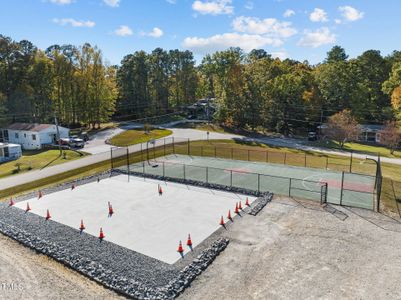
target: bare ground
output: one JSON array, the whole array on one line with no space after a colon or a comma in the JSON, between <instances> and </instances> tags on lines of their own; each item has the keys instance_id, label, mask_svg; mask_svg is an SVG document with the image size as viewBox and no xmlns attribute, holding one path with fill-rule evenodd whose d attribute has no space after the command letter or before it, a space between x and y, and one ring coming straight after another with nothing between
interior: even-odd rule
<instances>
[{"instance_id":1,"label":"bare ground","mask_svg":"<svg viewBox=\"0 0 401 300\"><path fill-rule=\"evenodd\" d=\"M36 253L13 240L0 234L0 299L123 299L122 297L94 282L49 258L43 255Z\"/></svg>"},{"instance_id":2,"label":"bare ground","mask_svg":"<svg viewBox=\"0 0 401 300\"><path fill-rule=\"evenodd\" d=\"M202 275L195 280L179 299L183 300L194 299L347 299L401 299L401 224L385 216L364 210L349 209L342 207L328 207L331 213L311 203L304 203L282 198L276 198L256 217L244 216L240 222L235 222L226 233L231 242L226 249Z\"/></svg>"}]
</instances>

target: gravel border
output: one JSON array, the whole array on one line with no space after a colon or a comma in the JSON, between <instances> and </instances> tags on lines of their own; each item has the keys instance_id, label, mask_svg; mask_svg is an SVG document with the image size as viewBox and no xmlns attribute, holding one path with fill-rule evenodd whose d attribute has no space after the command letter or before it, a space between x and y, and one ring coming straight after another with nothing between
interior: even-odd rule
<instances>
[{"instance_id":1,"label":"gravel border","mask_svg":"<svg viewBox=\"0 0 401 300\"><path fill-rule=\"evenodd\" d=\"M174 299L187 288L194 279L211 264L216 257L227 247L229 240L222 237L224 232L223 228L218 229L191 252L186 253L184 258L171 265L112 243L105 240L101 242L95 237L84 232L79 235L79 230L64 225L24 211L14 207L9 207L8 202L2 202L0 206L0 232L9 237L38 252L46 255L124 296L137 299ZM267 204L266 199L273 196L269 193L263 193L245 189L201 182L156 176L146 176L146 177L219 190L247 194L259 197L246 212L252 211L257 208L260 210ZM113 170L64 183L41 190L45 195L63 190L70 189L73 184L77 186L127 173L120 170ZM39 191L34 191L13 199L17 202L37 197ZM141 178L144 174L138 174Z\"/></svg>"},{"instance_id":2,"label":"gravel border","mask_svg":"<svg viewBox=\"0 0 401 300\"><path fill-rule=\"evenodd\" d=\"M249 214L255 216L271 201L273 197L273 195L274 194L270 193L257 199L258 200L256 204L256 205L253 206L249 212Z\"/></svg>"}]
</instances>

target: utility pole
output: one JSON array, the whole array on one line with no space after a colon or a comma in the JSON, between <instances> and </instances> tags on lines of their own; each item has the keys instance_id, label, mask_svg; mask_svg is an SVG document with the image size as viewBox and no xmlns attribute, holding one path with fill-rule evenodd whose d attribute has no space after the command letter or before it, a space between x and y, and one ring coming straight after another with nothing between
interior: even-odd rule
<instances>
[{"instance_id":1,"label":"utility pole","mask_svg":"<svg viewBox=\"0 0 401 300\"><path fill-rule=\"evenodd\" d=\"M55 112L54 116L54 120L56 128L57 136L58 145L59 145L60 156L62 156L62 152L61 143L59 130L57 117Z\"/></svg>"}]
</instances>

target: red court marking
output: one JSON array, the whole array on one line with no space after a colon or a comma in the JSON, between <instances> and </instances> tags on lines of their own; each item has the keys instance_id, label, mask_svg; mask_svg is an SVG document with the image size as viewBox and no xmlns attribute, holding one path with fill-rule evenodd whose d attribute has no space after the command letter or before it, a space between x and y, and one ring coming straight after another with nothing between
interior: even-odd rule
<instances>
[{"instance_id":1,"label":"red court marking","mask_svg":"<svg viewBox=\"0 0 401 300\"><path fill-rule=\"evenodd\" d=\"M350 182L346 182L344 181L343 189L348 190L360 192L373 193L374 191L374 186L369 184L363 183ZM333 187L336 188L341 189L341 181L339 180L330 179L328 180L320 180L321 183L327 182L329 187Z\"/></svg>"},{"instance_id":2,"label":"red court marking","mask_svg":"<svg viewBox=\"0 0 401 300\"><path fill-rule=\"evenodd\" d=\"M231 173L231 171L235 173L252 173L252 170L247 168L227 168L229 169L224 169L225 172L230 173Z\"/></svg>"}]
</instances>

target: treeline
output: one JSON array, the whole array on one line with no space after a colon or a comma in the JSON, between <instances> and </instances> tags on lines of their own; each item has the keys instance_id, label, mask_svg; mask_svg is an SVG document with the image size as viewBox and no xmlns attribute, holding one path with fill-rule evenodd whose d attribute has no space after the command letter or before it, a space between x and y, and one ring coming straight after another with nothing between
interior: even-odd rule
<instances>
[{"instance_id":1,"label":"treeline","mask_svg":"<svg viewBox=\"0 0 401 300\"><path fill-rule=\"evenodd\" d=\"M359 123L383 123L388 120L395 120L400 115L401 103L401 52L396 51L384 58L379 51L370 50L353 59L349 59L344 49L338 46L332 48L323 62L316 65L289 59L281 60L273 57L263 50L254 50L247 54L237 48L232 48L205 56L201 63L196 65L192 52L175 50L168 51L158 48L150 53L141 51L125 56L118 67L105 64L100 50L88 44L78 47L70 45L52 46L42 52L28 41L16 42L0 35L0 122L25 121L45 122L56 113L63 124L95 125L115 117L132 119L158 115L181 109L186 105L194 103L198 98L216 98L217 103L214 118L228 126L253 130L261 128L287 134L301 130L312 129L335 113L348 109Z\"/></svg>"},{"instance_id":2,"label":"treeline","mask_svg":"<svg viewBox=\"0 0 401 300\"><path fill-rule=\"evenodd\" d=\"M386 120L394 120L397 116L401 105L401 52L396 51L387 57L382 57L379 51L369 50L354 59L349 59L343 48L335 45L329 53L323 63L313 66L306 61L300 62L288 59L282 61L273 58L263 50L255 50L246 55L239 49L231 49L206 56L199 67L200 77L198 88L203 96L216 97L220 102L220 107L215 117L230 126L255 128L260 127L288 134L299 129L315 127L330 116L345 109L349 109L359 123L382 123Z\"/></svg>"},{"instance_id":3,"label":"treeline","mask_svg":"<svg viewBox=\"0 0 401 300\"><path fill-rule=\"evenodd\" d=\"M88 124L94 127L102 122L108 121L115 111L115 103L118 93L116 85L116 67L108 66L104 63L101 51L95 47L88 44L78 47L70 45L54 45L43 51L34 46L31 42L24 40L17 42L0 35L0 122L4 124L17 121L36 122L52 122L55 115L59 118L61 123L71 125Z\"/></svg>"}]
</instances>

